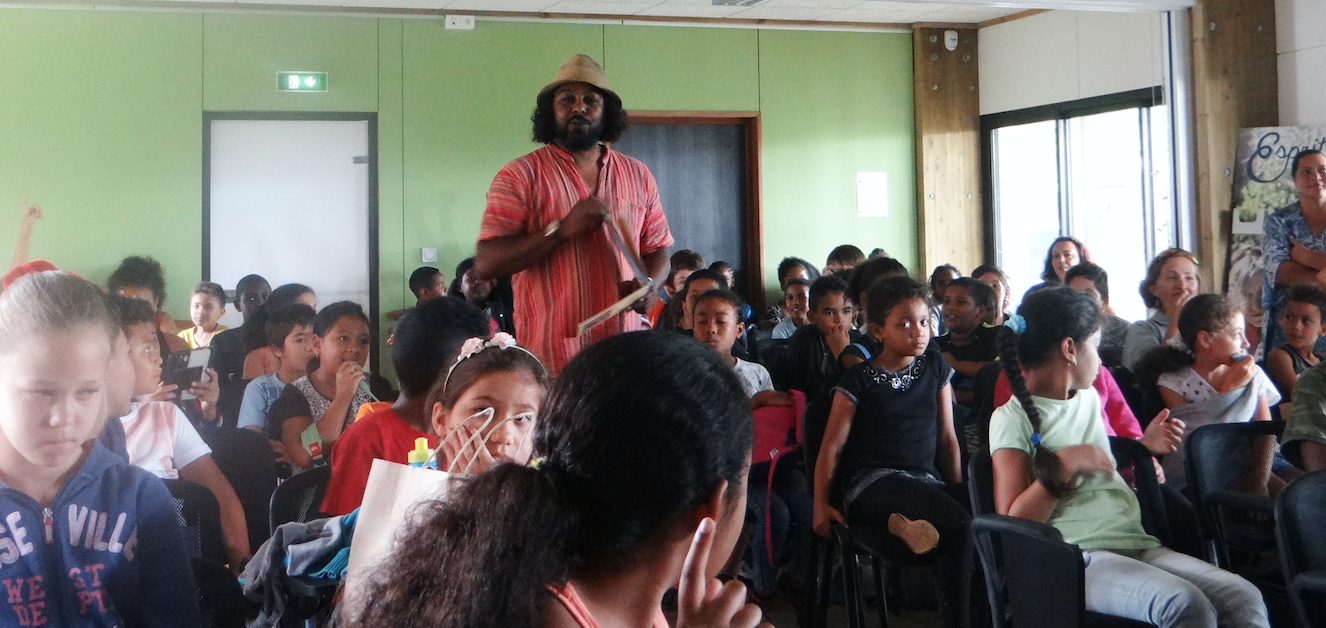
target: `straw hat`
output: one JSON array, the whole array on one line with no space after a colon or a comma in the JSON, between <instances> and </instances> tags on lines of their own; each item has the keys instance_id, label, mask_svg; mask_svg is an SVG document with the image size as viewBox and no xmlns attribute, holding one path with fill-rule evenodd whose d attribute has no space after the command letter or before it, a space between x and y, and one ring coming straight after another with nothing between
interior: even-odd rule
<instances>
[{"instance_id":1,"label":"straw hat","mask_svg":"<svg viewBox=\"0 0 1326 628\"><path fill-rule=\"evenodd\" d=\"M620 105L621 101L620 97L608 87L608 81L606 73L602 66L591 57L581 54L577 54L568 59L559 69L554 80L546 85L539 93L539 100L548 97L560 86L570 82L581 82L589 84L597 88L613 99Z\"/></svg>"}]
</instances>

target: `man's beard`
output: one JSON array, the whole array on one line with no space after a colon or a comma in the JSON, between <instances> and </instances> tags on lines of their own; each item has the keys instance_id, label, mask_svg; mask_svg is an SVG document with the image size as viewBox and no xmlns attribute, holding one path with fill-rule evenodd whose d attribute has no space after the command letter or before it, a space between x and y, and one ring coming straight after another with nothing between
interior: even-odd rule
<instances>
[{"instance_id":1,"label":"man's beard","mask_svg":"<svg viewBox=\"0 0 1326 628\"><path fill-rule=\"evenodd\" d=\"M587 150L598 144L603 134L603 124L601 120L595 123L591 123L582 116L574 116L565 123L557 123L556 136L555 140L556 144L571 152L578 152ZM580 121L586 124L571 126L572 121Z\"/></svg>"}]
</instances>

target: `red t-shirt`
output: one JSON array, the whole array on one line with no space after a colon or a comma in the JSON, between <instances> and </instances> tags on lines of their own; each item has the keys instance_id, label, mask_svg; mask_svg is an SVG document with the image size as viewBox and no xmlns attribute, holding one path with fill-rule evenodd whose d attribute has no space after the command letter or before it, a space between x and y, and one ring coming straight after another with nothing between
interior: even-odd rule
<instances>
[{"instance_id":1,"label":"red t-shirt","mask_svg":"<svg viewBox=\"0 0 1326 628\"><path fill-rule=\"evenodd\" d=\"M349 426L334 444L331 459L331 476L321 510L329 516L345 515L361 505L373 460L381 459L406 465L416 438L427 437L430 448L437 448L440 438L430 436L411 427L391 408L367 415Z\"/></svg>"}]
</instances>

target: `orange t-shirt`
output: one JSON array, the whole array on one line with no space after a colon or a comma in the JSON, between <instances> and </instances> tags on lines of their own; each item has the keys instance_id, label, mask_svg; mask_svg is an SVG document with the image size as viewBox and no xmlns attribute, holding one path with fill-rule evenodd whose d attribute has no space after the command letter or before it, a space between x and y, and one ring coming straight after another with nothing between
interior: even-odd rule
<instances>
[{"instance_id":1,"label":"orange t-shirt","mask_svg":"<svg viewBox=\"0 0 1326 628\"><path fill-rule=\"evenodd\" d=\"M549 588L580 628L600 628L599 624L594 620L578 594L572 584L568 581L563 588L559 589L549 584ZM653 628L670 628L666 618L659 608L655 618Z\"/></svg>"}]
</instances>

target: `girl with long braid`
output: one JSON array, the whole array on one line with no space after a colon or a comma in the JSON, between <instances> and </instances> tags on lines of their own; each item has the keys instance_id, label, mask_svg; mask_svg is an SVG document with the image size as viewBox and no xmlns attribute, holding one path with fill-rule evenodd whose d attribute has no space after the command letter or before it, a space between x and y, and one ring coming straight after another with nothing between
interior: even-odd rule
<instances>
[{"instance_id":1,"label":"girl with long braid","mask_svg":"<svg viewBox=\"0 0 1326 628\"><path fill-rule=\"evenodd\" d=\"M1163 628L1210 626L1227 627L1268 627L1266 608L1258 589L1244 579L1195 558L1167 549L1142 529L1138 500L1117 472L1100 415L1100 398L1090 390L1099 368L1100 314L1090 298L1067 287L1056 287L1033 292L1000 332L1000 357L1016 398L997 409L991 418L990 439L994 470L996 510L1000 513L1050 524L1061 532L1066 542L1078 545L1090 555L1086 571L1086 609L1147 622Z\"/></svg>"}]
</instances>

